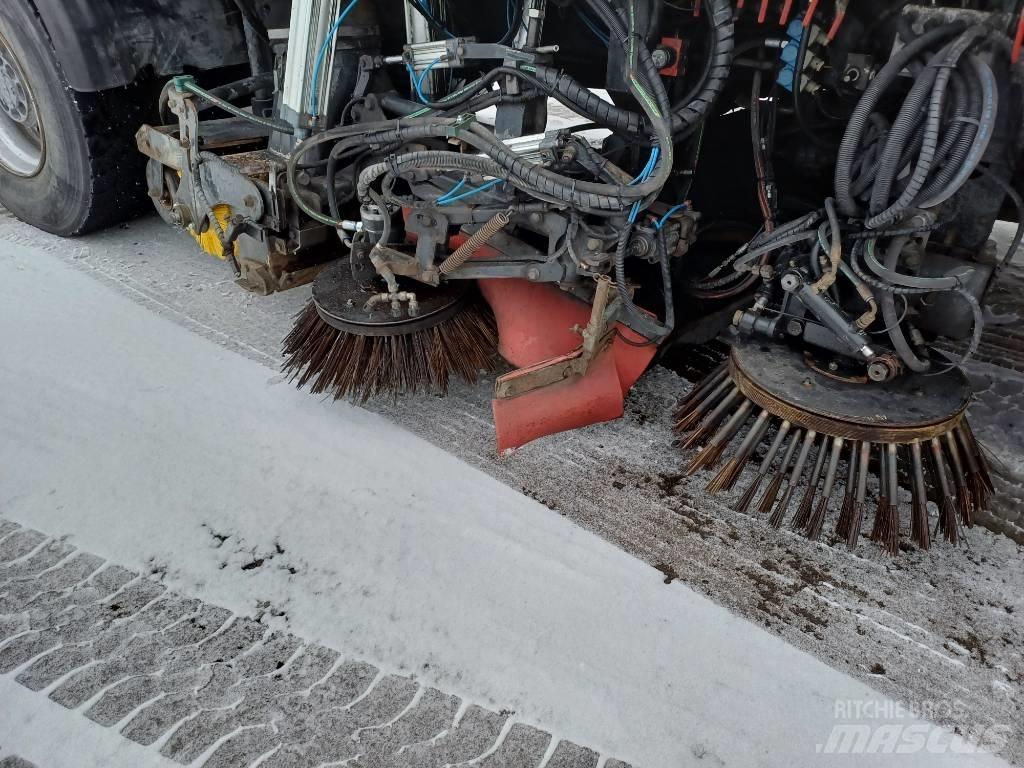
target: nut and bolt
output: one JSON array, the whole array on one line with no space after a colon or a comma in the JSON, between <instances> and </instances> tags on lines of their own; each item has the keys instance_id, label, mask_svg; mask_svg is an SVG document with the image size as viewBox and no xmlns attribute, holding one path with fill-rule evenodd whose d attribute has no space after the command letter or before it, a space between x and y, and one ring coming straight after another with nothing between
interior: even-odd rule
<instances>
[{"instance_id":1,"label":"nut and bolt","mask_svg":"<svg viewBox=\"0 0 1024 768\"><path fill-rule=\"evenodd\" d=\"M657 46L651 53L651 61L655 68L662 69L671 65L674 59L674 52L669 48L665 46Z\"/></svg>"},{"instance_id":2,"label":"nut and bolt","mask_svg":"<svg viewBox=\"0 0 1024 768\"><path fill-rule=\"evenodd\" d=\"M867 372L869 379L876 382L881 382L886 381L889 376L889 370L887 366L879 362L873 362L868 365Z\"/></svg>"}]
</instances>

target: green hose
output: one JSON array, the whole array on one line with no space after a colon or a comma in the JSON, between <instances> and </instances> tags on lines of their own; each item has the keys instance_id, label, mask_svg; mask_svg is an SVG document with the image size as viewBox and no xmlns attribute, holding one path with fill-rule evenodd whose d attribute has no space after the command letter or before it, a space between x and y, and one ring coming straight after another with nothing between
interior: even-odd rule
<instances>
[{"instance_id":1,"label":"green hose","mask_svg":"<svg viewBox=\"0 0 1024 768\"><path fill-rule=\"evenodd\" d=\"M242 109L198 86L190 76L180 76L174 78L174 86L180 92L188 91L206 100L227 112L238 117L249 121L273 131L288 134L294 134L294 127L281 121L260 117Z\"/></svg>"}]
</instances>

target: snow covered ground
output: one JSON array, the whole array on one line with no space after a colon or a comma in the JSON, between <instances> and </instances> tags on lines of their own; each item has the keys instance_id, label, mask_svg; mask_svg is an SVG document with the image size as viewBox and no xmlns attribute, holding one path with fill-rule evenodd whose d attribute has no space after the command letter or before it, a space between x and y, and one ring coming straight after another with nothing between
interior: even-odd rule
<instances>
[{"instance_id":1,"label":"snow covered ground","mask_svg":"<svg viewBox=\"0 0 1024 768\"><path fill-rule=\"evenodd\" d=\"M948 696L930 702L917 690L893 689L884 669L859 670L910 704L932 705L935 720L982 728L1014 746L1019 738L1002 702L1019 690L1018 668L1004 668L1011 684L976 665L969 647L935 649L929 629L906 620L893 629L884 609L846 605L853 588L841 578L807 578L788 596L810 601L809 619L822 641L816 657L794 647L786 629L764 630L690 589L717 578L713 564L695 559L666 562L675 581L618 547L652 559L643 539L666 524L651 513L650 483L632 483L637 468L617 463L618 503L631 506L633 538L608 521L608 498L572 486L573 471L600 472L588 445L624 431L631 450L661 450L667 441L659 424L646 434L627 421L560 439L559 450L529 455L563 465L528 489L549 505L529 499L489 475L519 483L526 460L516 456L486 474L377 414L294 392L271 368L282 319L303 301L303 291L266 298L244 295L227 282L226 267L189 252L189 246L152 221L81 243L57 241L0 218L0 324L5 342L0 354L0 517L69 541L83 551L144 574L180 594L374 665L381 673L404 675L554 735L547 752L562 738L593 749L578 765L596 765L598 753L652 768L686 765L831 765L842 759L817 753L853 715L868 712L873 734L891 720L908 727L888 697L835 668L838 655L878 658L899 676L900 657L932 659L917 670L939 692L942 673L955 681ZM0 679L0 754L17 753L46 767L166 763L157 748L147 749L45 699L52 688L30 694L11 679L23 666ZM458 392L441 421L434 398L419 399L388 416L442 444L464 456L487 451L486 387ZM931 753L924 746L909 754L848 757L848 764L1000 765L998 757ZM901 584L883 561L847 557L840 575L871 590L873 580ZM659 502L665 515L695 521L711 552L720 546L714 525L685 498ZM1018 556L1006 541L983 532L978 547L993 557L984 579ZM831 550L794 539L793 568L814 571ZM866 647L836 647L837 630L854 613ZM968 611L947 604L941 582L923 599L933 613ZM990 679L991 711L974 706L980 679ZM987 610L1011 613L1021 596L1003 581L1011 595ZM584 510L552 501L552 481ZM892 655L866 646L880 634L897 648ZM44 735L55 733L75 744L74 755ZM757 522L739 534L732 516L733 536L754 540ZM948 732L924 730L939 746L948 745ZM1006 631L1012 650L1020 631L1018 618ZM762 561L762 588L776 572ZM639 393L649 400L664 397L656 387ZM963 690L958 713L944 711ZM955 569L956 552L938 567ZM122 276L111 287L111 261ZM673 537L688 537L677 521Z\"/></svg>"}]
</instances>

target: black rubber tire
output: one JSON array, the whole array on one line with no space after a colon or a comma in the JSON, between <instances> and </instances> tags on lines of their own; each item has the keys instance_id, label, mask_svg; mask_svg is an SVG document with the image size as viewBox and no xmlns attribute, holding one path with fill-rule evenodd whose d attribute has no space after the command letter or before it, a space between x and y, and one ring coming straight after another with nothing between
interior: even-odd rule
<instances>
[{"instance_id":1,"label":"black rubber tire","mask_svg":"<svg viewBox=\"0 0 1024 768\"><path fill-rule=\"evenodd\" d=\"M155 102L148 83L140 81L127 86L95 93L77 92L69 88L43 24L27 0L3 0L0 4L0 33L13 53L32 89L45 139L45 154L42 167L33 177L17 176L0 165L0 203L17 217L45 231L64 236L83 234L124 220L146 209L144 158L136 149L134 135Z\"/></svg>"}]
</instances>

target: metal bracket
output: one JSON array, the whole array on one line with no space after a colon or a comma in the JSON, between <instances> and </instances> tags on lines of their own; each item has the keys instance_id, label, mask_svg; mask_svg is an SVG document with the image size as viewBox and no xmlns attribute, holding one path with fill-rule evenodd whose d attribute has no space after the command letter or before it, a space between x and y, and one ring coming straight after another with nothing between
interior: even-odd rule
<instances>
[{"instance_id":1,"label":"metal bracket","mask_svg":"<svg viewBox=\"0 0 1024 768\"><path fill-rule=\"evenodd\" d=\"M610 278L603 275L597 278L597 287L592 306L590 319L585 329L574 328L582 336L582 345L572 352L498 377L495 384L495 398L508 399L573 378L580 378L586 375L597 356L609 346L615 334L615 327L609 327L609 302L612 286Z\"/></svg>"}]
</instances>

